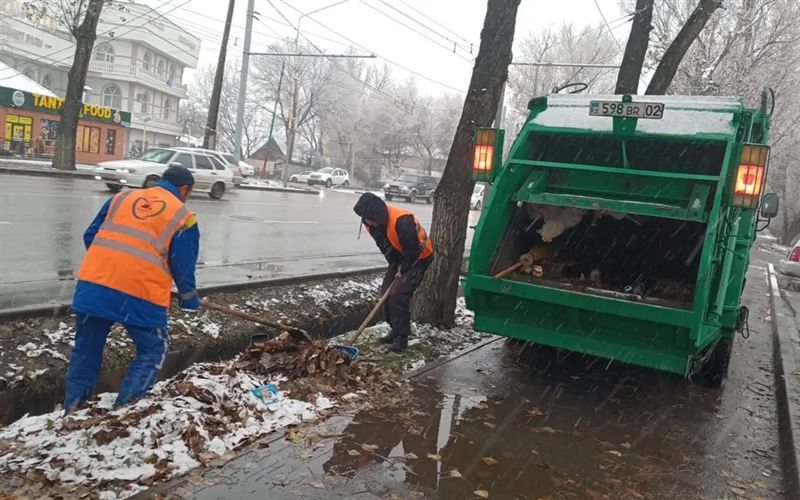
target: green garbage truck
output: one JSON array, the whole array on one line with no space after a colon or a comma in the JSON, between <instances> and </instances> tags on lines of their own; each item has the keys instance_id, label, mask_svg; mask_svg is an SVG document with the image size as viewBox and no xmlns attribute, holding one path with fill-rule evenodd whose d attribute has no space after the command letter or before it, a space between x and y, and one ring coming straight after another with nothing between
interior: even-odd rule
<instances>
[{"instance_id":1,"label":"green garbage truck","mask_svg":"<svg viewBox=\"0 0 800 500\"><path fill-rule=\"evenodd\" d=\"M476 181L491 182L491 188L473 238L465 291L467 306L475 312L475 329L548 346L675 373L710 386L718 386L726 375L736 331L746 331L747 309L739 305L752 244L761 219L777 213L777 198L762 193L767 173L769 117L765 98L759 108L746 108L743 99L726 97L644 96L616 95L596 96L555 94L531 99L527 119L503 160L503 130L482 128L476 131L471 169Z\"/></svg>"}]
</instances>

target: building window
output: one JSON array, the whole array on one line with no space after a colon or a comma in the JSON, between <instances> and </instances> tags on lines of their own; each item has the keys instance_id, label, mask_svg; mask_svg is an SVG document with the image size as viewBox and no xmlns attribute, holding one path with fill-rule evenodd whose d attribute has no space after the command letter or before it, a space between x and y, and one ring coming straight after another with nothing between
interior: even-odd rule
<instances>
[{"instance_id":1,"label":"building window","mask_svg":"<svg viewBox=\"0 0 800 500\"><path fill-rule=\"evenodd\" d=\"M23 75L27 77L27 78L34 79L34 71L32 68L28 67L23 70Z\"/></svg>"},{"instance_id":2,"label":"building window","mask_svg":"<svg viewBox=\"0 0 800 500\"><path fill-rule=\"evenodd\" d=\"M172 81L174 83L177 72L177 69L175 64L170 64L169 69L168 76L168 80Z\"/></svg>"},{"instance_id":3,"label":"building window","mask_svg":"<svg viewBox=\"0 0 800 500\"><path fill-rule=\"evenodd\" d=\"M76 151L98 154L100 150L100 128L82 125L78 126L76 141Z\"/></svg>"},{"instance_id":4,"label":"building window","mask_svg":"<svg viewBox=\"0 0 800 500\"><path fill-rule=\"evenodd\" d=\"M143 69L146 71L150 71L151 63L151 54L148 52L146 52L143 58L142 65Z\"/></svg>"},{"instance_id":5,"label":"building window","mask_svg":"<svg viewBox=\"0 0 800 500\"><path fill-rule=\"evenodd\" d=\"M157 75L159 76L163 76L165 72L165 64L164 60L159 60L158 64L157 65Z\"/></svg>"},{"instance_id":6,"label":"building window","mask_svg":"<svg viewBox=\"0 0 800 500\"><path fill-rule=\"evenodd\" d=\"M113 155L115 152L116 134L116 130L112 129L106 129L106 134L105 155Z\"/></svg>"},{"instance_id":7,"label":"building window","mask_svg":"<svg viewBox=\"0 0 800 500\"><path fill-rule=\"evenodd\" d=\"M149 107L149 95L145 92L146 93L141 93L137 95L137 100L140 105L140 113L144 115L148 113Z\"/></svg>"},{"instance_id":8,"label":"building window","mask_svg":"<svg viewBox=\"0 0 800 500\"><path fill-rule=\"evenodd\" d=\"M114 59L115 55L113 47L107 43L103 43L96 48L95 53L95 60L102 62L114 63Z\"/></svg>"},{"instance_id":9,"label":"building window","mask_svg":"<svg viewBox=\"0 0 800 500\"><path fill-rule=\"evenodd\" d=\"M102 98L102 105L116 109L121 109L122 94L120 88L116 85L112 84L107 86L103 89Z\"/></svg>"},{"instance_id":10,"label":"building window","mask_svg":"<svg viewBox=\"0 0 800 500\"><path fill-rule=\"evenodd\" d=\"M53 81L52 77L50 73L45 73L40 84L46 88L51 89L53 85Z\"/></svg>"},{"instance_id":11,"label":"building window","mask_svg":"<svg viewBox=\"0 0 800 500\"><path fill-rule=\"evenodd\" d=\"M162 119L166 120L170 120L172 104L171 105L171 100L168 99L164 101L164 102L162 110Z\"/></svg>"}]
</instances>

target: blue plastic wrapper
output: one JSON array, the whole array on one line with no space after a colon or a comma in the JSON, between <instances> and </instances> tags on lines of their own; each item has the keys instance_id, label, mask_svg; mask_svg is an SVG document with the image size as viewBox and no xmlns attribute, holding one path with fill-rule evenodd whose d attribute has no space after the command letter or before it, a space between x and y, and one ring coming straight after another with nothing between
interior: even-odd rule
<instances>
[{"instance_id":1,"label":"blue plastic wrapper","mask_svg":"<svg viewBox=\"0 0 800 500\"><path fill-rule=\"evenodd\" d=\"M268 404L278 401L278 390L276 386L272 383L260 385L251 389L251 394L260 399L265 403Z\"/></svg>"}]
</instances>

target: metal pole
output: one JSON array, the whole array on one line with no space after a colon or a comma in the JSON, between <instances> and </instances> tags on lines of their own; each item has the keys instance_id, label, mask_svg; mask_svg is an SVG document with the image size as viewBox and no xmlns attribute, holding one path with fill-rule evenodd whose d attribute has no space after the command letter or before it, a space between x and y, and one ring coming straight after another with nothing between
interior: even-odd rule
<instances>
[{"instance_id":1,"label":"metal pole","mask_svg":"<svg viewBox=\"0 0 800 500\"><path fill-rule=\"evenodd\" d=\"M503 114L505 94L507 82L505 80L502 86L494 123L494 128L498 128L498 129L503 127Z\"/></svg>"},{"instance_id":2,"label":"metal pole","mask_svg":"<svg viewBox=\"0 0 800 500\"><path fill-rule=\"evenodd\" d=\"M244 113L247 85L252 29L254 9L254 0L248 0L246 19L245 33L239 91L235 131L234 146L234 155L237 161L241 160L242 149L241 147L244 118Z\"/></svg>"}]
</instances>

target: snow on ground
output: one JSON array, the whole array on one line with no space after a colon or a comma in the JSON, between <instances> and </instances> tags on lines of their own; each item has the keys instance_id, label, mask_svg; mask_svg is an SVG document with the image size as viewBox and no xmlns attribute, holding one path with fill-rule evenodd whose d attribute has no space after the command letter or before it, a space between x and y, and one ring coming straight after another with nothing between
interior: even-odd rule
<instances>
[{"instance_id":1,"label":"snow on ground","mask_svg":"<svg viewBox=\"0 0 800 500\"><path fill-rule=\"evenodd\" d=\"M196 364L182 373L155 386L150 396L116 410L112 409L115 394L103 393L87 407L64 417L62 411L23 418L0 431L0 470L5 474L14 471L23 475L34 470L51 489L48 494L78 495L89 492L109 498L129 496L153 483L171 478L269 432L316 417L317 411L331 407L332 402L320 394L315 404L290 399L279 391L275 397L263 400L251 391L263 383L251 373L233 370L233 363ZM280 389L279 379L272 382Z\"/></svg>"},{"instance_id":2,"label":"snow on ground","mask_svg":"<svg viewBox=\"0 0 800 500\"><path fill-rule=\"evenodd\" d=\"M299 188L286 185L282 182L270 180L256 179L245 179L242 184L246 186L261 187L291 191L308 191L305 189Z\"/></svg>"},{"instance_id":3,"label":"snow on ground","mask_svg":"<svg viewBox=\"0 0 800 500\"><path fill-rule=\"evenodd\" d=\"M171 331L177 325L182 326L186 334L192 336L208 336L215 339L219 337L221 330L221 325L212 320L206 312L198 314L194 312L184 312L183 316L171 315L168 319L168 327Z\"/></svg>"},{"instance_id":4,"label":"snow on ground","mask_svg":"<svg viewBox=\"0 0 800 500\"><path fill-rule=\"evenodd\" d=\"M250 307L269 310L274 308L280 302L304 303L313 302L320 311L324 310L332 306L348 307L358 303L358 299L371 294L375 295L379 288L382 281L382 277L377 277L365 283L352 280L344 281L333 288L327 285L314 285L310 286L302 285L288 291L282 300L274 299L263 300L254 298L247 300L244 304Z\"/></svg>"}]
</instances>

